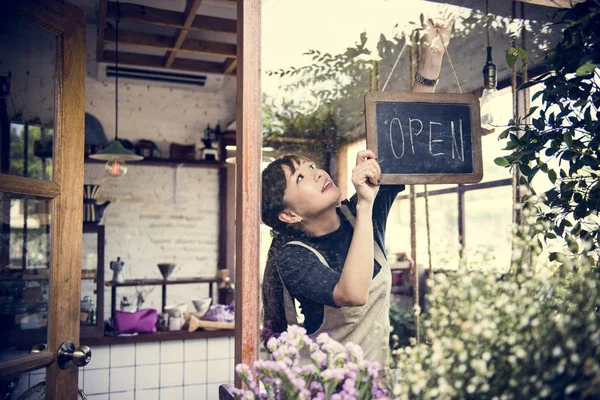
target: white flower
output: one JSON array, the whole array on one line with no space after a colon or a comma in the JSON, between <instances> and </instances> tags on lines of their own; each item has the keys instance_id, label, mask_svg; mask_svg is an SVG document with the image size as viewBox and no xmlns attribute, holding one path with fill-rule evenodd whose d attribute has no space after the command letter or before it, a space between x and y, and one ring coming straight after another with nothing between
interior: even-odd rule
<instances>
[{"instance_id":1,"label":"white flower","mask_svg":"<svg viewBox=\"0 0 600 400\"><path fill-rule=\"evenodd\" d=\"M560 347L559 346L555 346L552 351L552 355L555 357L559 357L562 353L562 351Z\"/></svg>"},{"instance_id":2,"label":"white flower","mask_svg":"<svg viewBox=\"0 0 600 400\"><path fill-rule=\"evenodd\" d=\"M577 353L573 353L572 355L571 353L570 359L573 364L578 364L582 361L581 360Z\"/></svg>"},{"instance_id":3,"label":"white flower","mask_svg":"<svg viewBox=\"0 0 600 400\"><path fill-rule=\"evenodd\" d=\"M565 388L565 395L569 395L574 392L577 388L577 385L573 384L571 384Z\"/></svg>"}]
</instances>

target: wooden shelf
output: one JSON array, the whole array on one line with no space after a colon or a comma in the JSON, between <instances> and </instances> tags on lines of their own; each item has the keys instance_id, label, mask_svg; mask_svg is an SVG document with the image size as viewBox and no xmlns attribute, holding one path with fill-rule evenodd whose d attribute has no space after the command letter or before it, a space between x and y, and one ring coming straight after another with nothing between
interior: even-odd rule
<instances>
[{"instance_id":1,"label":"wooden shelf","mask_svg":"<svg viewBox=\"0 0 600 400\"><path fill-rule=\"evenodd\" d=\"M35 273L27 272L4 272L0 274L0 281L18 280L35 281L45 281L49 280L49 275L47 270L35 270L40 272ZM96 279L96 270L82 270L81 279Z\"/></svg>"},{"instance_id":2,"label":"wooden shelf","mask_svg":"<svg viewBox=\"0 0 600 400\"><path fill-rule=\"evenodd\" d=\"M182 160L160 159L144 159L144 160L132 162L131 165L154 166L172 167L181 166L203 168L215 168L217 169L225 166L225 162L206 160L192 160L186 161ZM106 161L90 159L91 158L85 158L85 163L92 163L105 164Z\"/></svg>"},{"instance_id":3,"label":"wooden shelf","mask_svg":"<svg viewBox=\"0 0 600 400\"><path fill-rule=\"evenodd\" d=\"M102 345L125 344L148 342L163 341L184 340L208 338L232 337L236 334L234 330L224 330L206 331L198 330L190 333L184 330L180 331L174 331L160 332L148 334L141 334L129 336L112 336L81 338L81 343L87 345Z\"/></svg>"},{"instance_id":4,"label":"wooden shelf","mask_svg":"<svg viewBox=\"0 0 600 400\"><path fill-rule=\"evenodd\" d=\"M216 278L191 278L178 278L163 280L165 279L148 279L126 280L123 282L106 281L105 285L111 287L151 286L162 285L184 284L203 283L216 283L220 280Z\"/></svg>"}]
</instances>

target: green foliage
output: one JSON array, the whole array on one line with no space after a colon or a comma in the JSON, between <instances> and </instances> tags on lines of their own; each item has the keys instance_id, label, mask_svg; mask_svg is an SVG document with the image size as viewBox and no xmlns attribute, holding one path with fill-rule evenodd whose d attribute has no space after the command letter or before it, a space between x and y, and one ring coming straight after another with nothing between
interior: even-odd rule
<instances>
[{"instance_id":1,"label":"green foliage","mask_svg":"<svg viewBox=\"0 0 600 400\"><path fill-rule=\"evenodd\" d=\"M576 270L564 268L540 268L537 272L532 269L516 274L498 275L460 270L448 275L438 274L431 281L430 308L424 317L425 336L420 345L395 350L398 372L393 394L395 398L406 399L435 398L486 399L497 398L520 399L544 398L548 399L585 398L598 398L600 377L600 315L597 310L600 305L600 287L590 265L581 263Z\"/></svg>"},{"instance_id":2,"label":"green foliage","mask_svg":"<svg viewBox=\"0 0 600 400\"><path fill-rule=\"evenodd\" d=\"M510 122L508 128L500 134L500 139L507 139L505 150L513 150L510 155L496 159L495 164L503 166L518 165L524 177L522 183L531 187L532 180L538 174L545 174L554 187L544 193L532 194L539 196L539 222L551 222L545 232L547 238L561 237L565 240L570 251L575 254L600 248L600 228L597 214L600 207L600 123L597 118L600 105L600 71L596 68L600 63L600 4L595 1L587 1L564 11L559 23L565 25L561 41L548 52L542 64L548 67L548 72L523 85L521 89L532 87L539 89L533 97L540 97L544 105L539 109L532 107L528 116L534 115L530 124L525 124L525 118ZM506 62L513 65L518 57L526 57L519 51L512 48ZM586 240L591 244L586 247L574 246L578 240Z\"/></svg>"},{"instance_id":3,"label":"green foliage","mask_svg":"<svg viewBox=\"0 0 600 400\"><path fill-rule=\"evenodd\" d=\"M415 326L415 317L413 313L405 309L394 307L390 307L390 321L392 329L390 337L390 347L393 349L409 345L409 339L415 337L416 333Z\"/></svg>"}]
</instances>

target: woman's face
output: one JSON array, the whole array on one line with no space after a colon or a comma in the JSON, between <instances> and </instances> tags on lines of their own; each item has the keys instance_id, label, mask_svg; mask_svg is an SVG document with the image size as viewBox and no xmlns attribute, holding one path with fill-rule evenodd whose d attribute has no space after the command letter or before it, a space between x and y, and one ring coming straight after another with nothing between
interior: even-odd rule
<instances>
[{"instance_id":1,"label":"woman's face","mask_svg":"<svg viewBox=\"0 0 600 400\"><path fill-rule=\"evenodd\" d=\"M341 197L341 192L325 171L317 168L313 162L302 160L299 164L295 163L295 172L292 174L291 170L286 166L282 166L285 174L287 183L284 195L284 201L287 206L284 211L293 212L303 220L316 218L329 209L338 205Z\"/></svg>"}]
</instances>

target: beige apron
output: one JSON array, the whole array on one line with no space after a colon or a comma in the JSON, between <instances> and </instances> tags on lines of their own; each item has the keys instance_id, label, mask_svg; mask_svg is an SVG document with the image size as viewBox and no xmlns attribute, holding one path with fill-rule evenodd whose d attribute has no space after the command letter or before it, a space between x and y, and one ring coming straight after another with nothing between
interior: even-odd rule
<instances>
[{"instance_id":1,"label":"beige apron","mask_svg":"<svg viewBox=\"0 0 600 400\"><path fill-rule=\"evenodd\" d=\"M380 271L370 283L368 299L365 305L357 307L346 307L336 308L324 305L324 316L322 325L310 337L314 340L320 334L324 332L340 343L346 343L350 342L360 345L364 352L365 359L379 362L382 369L387 369L389 352L389 337L390 329L389 313L391 290L391 271L381 248L374 239L374 252L375 258L381 267ZM294 300L283 283L284 291L284 301L287 323L291 325L298 325L298 320ZM285 245L298 245L306 248L314 253L325 266L330 267L322 254L310 246L299 241L292 241ZM355 218L346 205L341 205L341 211L354 228Z\"/></svg>"}]
</instances>

